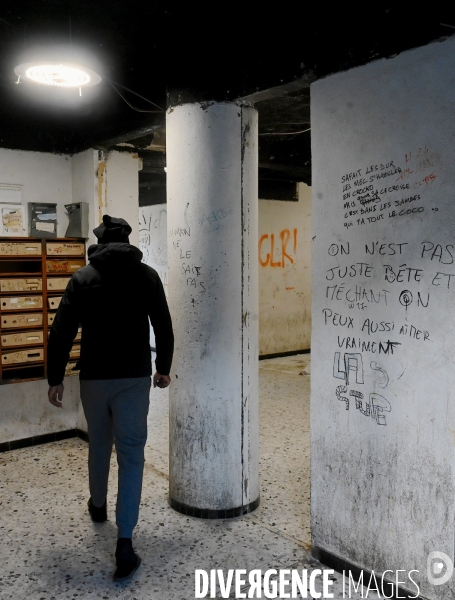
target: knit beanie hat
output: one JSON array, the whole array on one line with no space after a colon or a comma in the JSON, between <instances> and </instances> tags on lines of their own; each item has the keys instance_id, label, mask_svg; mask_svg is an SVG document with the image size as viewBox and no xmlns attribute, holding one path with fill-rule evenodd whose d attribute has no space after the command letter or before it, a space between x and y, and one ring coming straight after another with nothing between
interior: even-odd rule
<instances>
[{"instance_id":1,"label":"knit beanie hat","mask_svg":"<svg viewBox=\"0 0 455 600\"><path fill-rule=\"evenodd\" d=\"M128 237L132 230L131 226L124 219L112 217L108 215L103 215L103 222L98 227L93 230L93 232L98 239L98 244L105 244L113 242L122 242L129 243L129 237Z\"/></svg>"}]
</instances>

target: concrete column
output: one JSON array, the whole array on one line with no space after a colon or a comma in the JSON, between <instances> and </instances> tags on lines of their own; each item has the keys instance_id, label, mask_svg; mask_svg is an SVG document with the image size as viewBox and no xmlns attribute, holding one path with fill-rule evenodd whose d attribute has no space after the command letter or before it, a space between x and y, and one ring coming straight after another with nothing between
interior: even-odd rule
<instances>
[{"instance_id":1,"label":"concrete column","mask_svg":"<svg viewBox=\"0 0 455 600\"><path fill-rule=\"evenodd\" d=\"M167 188L168 202L169 298L176 339L170 398L170 504L180 512L202 518L224 518L238 516L254 510L259 505L258 452L258 379L257 168L257 112L251 107L233 103L195 103L169 108L167 118Z\"/></svg>"}]
</instances>

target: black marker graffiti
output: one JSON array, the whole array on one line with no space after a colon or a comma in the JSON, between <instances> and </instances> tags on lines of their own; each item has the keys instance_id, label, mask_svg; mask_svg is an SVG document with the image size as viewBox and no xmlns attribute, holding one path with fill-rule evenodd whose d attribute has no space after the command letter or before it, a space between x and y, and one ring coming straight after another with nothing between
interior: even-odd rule
<instances>
[{"instance_id":1,"label":"black marker graffiti","mask_svg":"<svg viewBox=\"0 0 455 600\"><path fill-rule=\"evenodd\" d=\"M347 336L345 337L337 336L337 342L339 347L348 350L356 349L362 352L368 352L389 355L389 354L393 355L396 346L400 345L400 343L387 340L387 342L370 340L363 340L359 337Z\"/></svg>"},{"instance_id":2,"label":"black marker graffiti","mask_svg":"<svg viewBox=\"0 0 455 600\"><path fill-rule=\"evenodd\" d=\"M347 326L347 328L353 328L353 317L344 317L338 313L333 313L329 308L325 308L322 310L324 317L326 326L329 322L335 326L343 326L341 327Z\"/></svg>"},{"instance_id":3,"label":"black marker graffiti","mask_svg":"<svg viewBox=\"0 0 455 600\"><path fill-rule=\"evenodd\" d=\"M330 246L328 250L328 254L331 256L335 256L339 254L349 254L350 252L350 248L349 241L347 244L343 245L342 243L338 244L334 243Z\"/></svg>"},{"instance_id":4,"label":"black marker graffiti","mask_svg":"<svg viewBox=\"0 0 455 600\"><path fill-rule=\"evenodd\" d=\"M400 304L405 307L406 311L408 307L412 302L413 300L413 296L412 293L408 290L405 290L400 294L399 299Z\"/></svg>"},{"instance_id":5,"label":"black marker graffiti","mask_svg":"<svg viewBox=\"0 0 455 600\"><path fill-rule=\"evenodd\" d=\"M399 266L398 270L394 270L391 265L383 265L385 270L385 280L390 283L396 282L398 283L411 282L415 282L419 283L421 281L423 274L423 270L418 268L410 267L405 264Z\"/></svg>"},{"instance_id":6,"label":"black marker graffiti","mask_svg":"<svg viewBox=\"0 0 455 600\"><path fill-rule=\"evenodd\" d=\"M359 353L344 353L344 360L343 362L344 370L340 369L340 362L341 352L335 352L333 367L333 377L340 379L344 379L347 385L349 385L350 375L351 371L355 373L355 382L359 384L364 384L364 377L362 355Z\"/></svg>"},{"instance_id":7,"label":"black marker graffiti","mask_svg":"<svg viewBox=\"0 0 455 600\"><path fill-rule=\"evenodd\" d=\"M451 244L442 245L427 241L421 242L422 246L422 250L421 255L422 258L430 258L430 260L437 259L437 262L448 265L453 264L454 260L454 256L452 252L455 247Z\"/></svg>"}]
</instances>

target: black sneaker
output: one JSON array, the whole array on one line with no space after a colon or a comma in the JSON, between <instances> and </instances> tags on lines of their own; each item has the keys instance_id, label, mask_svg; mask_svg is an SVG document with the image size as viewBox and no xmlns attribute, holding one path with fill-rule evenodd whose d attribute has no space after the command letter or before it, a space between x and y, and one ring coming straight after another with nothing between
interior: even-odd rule
<instances>
[{"instance_id":1,"label":"black sneaker","mask_svg":"<svg viewBox=\"0 0 455 600\"><path fill-rule=\"evenodd\" d=\"M117 546L115 554L117 567L113 577L114 581L119 582L124 581L132 577L139 567L141 563L141 557L133 551L131 538L118 538L117 542Z\"/></svg>"},{"instance_id":2,"label":"black sneaker","mask_svg":"<svg viewBox=\"0 0 455 600\"><path fill-rule=\"evenodd\" d=\"M93 521L99 523L107 521L107 505L105 500L103 507L97 507L93 505L91 496L88 502L88 510Z\"/></svg>"}]
</instances>

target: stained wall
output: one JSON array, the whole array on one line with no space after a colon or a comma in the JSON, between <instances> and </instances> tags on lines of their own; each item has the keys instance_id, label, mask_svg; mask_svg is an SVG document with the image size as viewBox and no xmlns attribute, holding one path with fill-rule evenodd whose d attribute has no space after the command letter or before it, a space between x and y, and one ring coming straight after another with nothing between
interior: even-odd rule
<instances>
[{"instance_id":1,"label":"stained wall","mask_svg":"<svg viewBox=\"0 0 455 600\"><path fill-rule=\"evenodd\" d=\"M261 355L309 349L311 342L311 188L301 182L299 186L298 202L287 202L271 200L259 200L259 228L258 251L259 273L259 346Z\"/></svg>"},{"instance_id":2,"label":"stained wall","mask_svg":"<svg viewBox=\"0 0 455 600\"><path fill-rule=\"evenodd\" d=\"M310 349L311 339L311 188L301 182L299 186L299 202L287 202L272 200L259 200L258 266L259 272L259 339L260 355ZM139 230L140 248L144 254L144 261L158 271L166 291L168 282L167 204L139 207Z\"/></svg>"},{"instance_id":3,"label":"stained wall","mask_svg":"<svg viewBox=\"0 0 455 600\"><path fill-rule=\"evenodd\" d=\"M449 598L455 590L453 580L441 586L433 586L427 578L427 562L430 552L439 551L454 559L455 405L455 314L455 202L455 120L455 40L450 39L317 81L312 88L313 236L313 307L311 422L312 444L311 500L313 545L375 572L401 569L410 593L417 591L405 574L413 568L422 595L429 598Z\"/></svg>"}]
</instances>

